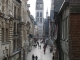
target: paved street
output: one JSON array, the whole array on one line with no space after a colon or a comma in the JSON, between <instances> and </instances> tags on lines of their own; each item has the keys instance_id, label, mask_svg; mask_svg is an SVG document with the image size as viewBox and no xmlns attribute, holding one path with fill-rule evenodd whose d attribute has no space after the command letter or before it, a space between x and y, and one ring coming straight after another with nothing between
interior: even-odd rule
<instances>
[{"instance_id":1,"label":"paved street","mask_svg":"<svg viewBox=\"0 0 80 60\"><path fill-rule=\"evenodd\" d=\"M32 54L34 54L34 56L38 56L38 60L52 60L52 56L53 56L51 52L50 54L49 48L51 47L47 46L46 51L46 53L44 55L43 48L43 44L41 44L41 50L37 45L36 49L35 47L33 47L31 52L29 53L28 54L26 60L32 60ZM39 42L40 44L40 41Z\"/></svg>"}]
</instances>

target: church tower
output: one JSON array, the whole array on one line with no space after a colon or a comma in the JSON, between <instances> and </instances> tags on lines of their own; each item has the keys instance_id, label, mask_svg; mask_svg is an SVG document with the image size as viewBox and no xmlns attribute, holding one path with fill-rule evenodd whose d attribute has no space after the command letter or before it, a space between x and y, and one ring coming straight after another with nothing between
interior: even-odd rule
<instances>
[{"instance_id":1,"label":"church tower","mask_svg":"<svg viewBox=\"0 0 80 60\"><path fill-rule=\"evenodd\" d=\"M44 8L43 1L44 0L36 0L36 20L38 28L38 37L41 38L43 37L43 21L44 23L43 19L44 21L43 15L44 17L43 11L44 13L44 9L43 6Z\"/></svg>"}]
</instances>

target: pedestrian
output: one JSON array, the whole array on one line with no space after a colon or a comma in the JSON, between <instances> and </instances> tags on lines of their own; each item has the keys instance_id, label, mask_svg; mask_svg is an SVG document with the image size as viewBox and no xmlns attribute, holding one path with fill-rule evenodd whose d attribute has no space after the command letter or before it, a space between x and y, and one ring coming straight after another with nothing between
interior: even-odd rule
<instances>
[{"instance_id":1,"label":"pedestrian","mask_svg":"<svg viewBox=\"0 0 80 60\"><path fill-rule=\"evenodd\" d=\"M36 60L38 60L38 57L36 55Z\"/></svg>"},{"instance_id":2,"label":"pedestrian","mask_svg":"<svg viewBox=\"0 0 80 60\"><path fill-rule=\"evenodd\" d=\"M44 55L45 53L45 47L44 49Z\"/></svg>"},{"instance_id":3,"label":"pedestrian","mask_svg":"<svg viewBox=\"0 0 80 60\"><path fill-rule=\"evenodd\" d=\"M32 60L34 60L34 53L32 56Z\"/></svg>"},{"instance_id":4,"label":"pedestrian","mask_svg":"<svg viewBox=\"0 0 80 60\"><path fill-rule=\"evenodd\" d=\"M37 43L39 47L39 42L37 42Z\"/></svg>"},{"instance_id":5,"label":"pedestrian","mask_svg":"<svg viewBox=\"0 0 80 60\"><path fill-rule=\"evenodd\" d=\"M44 47L44 55L46 50L46 45L44 45L43 49Z\"/></svg>"},{"instance_id":6,"label":"pedestrian","mask_svg":"<svg viewBox=\"0 0 80 60\"><path fill-rule=\"evenodd\" d=\"M39 46L40 48L41 50L41 45Z\"/></svg>"},{"instance_id":7,"label":"pedestrian","mask_svg":"<svg viewBox=\"0 0 80 60\"><path fill-rule=\"evenodd\" d=\"M50 53L54 50L52 49L54 48L50 47Z\"/></svg>"},{"instance_id":8,"label":"pedestrian","mask_svg":"<svg viewBox=\"0 0 80 60\"><path fill-rule=\"evenodd\" d=\"M54 60L54 53L52 59L53 60Z\"/></svg>"}]
</instances>

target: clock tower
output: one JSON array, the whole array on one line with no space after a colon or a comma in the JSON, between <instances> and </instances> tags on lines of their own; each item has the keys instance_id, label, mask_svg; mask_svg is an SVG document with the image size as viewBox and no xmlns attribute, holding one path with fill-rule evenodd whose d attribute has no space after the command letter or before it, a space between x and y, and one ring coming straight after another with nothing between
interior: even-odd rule
<instances>
[{"instance_id":1,"label":"clock tower","mask_svg":"<svg viewBox=\"0 0 80 60\"><path fill-rule=\"evenodd\" d=\"M44 8L43 1L44 0L36 0L36 20L38 28L38 36L39 38L43 38L43 24L44 20L43 22L44 18L43 19L44 14L43 16L44 9L43 6Z\"/></svg>"}]
</instances>

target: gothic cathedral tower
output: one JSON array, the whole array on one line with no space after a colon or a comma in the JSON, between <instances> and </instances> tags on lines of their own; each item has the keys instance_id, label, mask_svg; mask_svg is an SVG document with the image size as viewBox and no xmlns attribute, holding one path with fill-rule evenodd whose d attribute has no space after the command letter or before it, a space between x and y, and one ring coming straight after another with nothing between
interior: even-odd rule
<instances>
[{"instance_id":1,"label":"gothic cathedral tower","mask_svg":"<svg viewBox=\"0 0 80 60\"><path fill-rule=\"evenodd\" d=\"M44 8L43 1L44 0L36 0L36 20L38 28L38 38L42 38L43 36L43 24L44 20L43 15L44 17L43 11L44 13L44 9L43 6Z\"/></svg>"}]
</instances>

